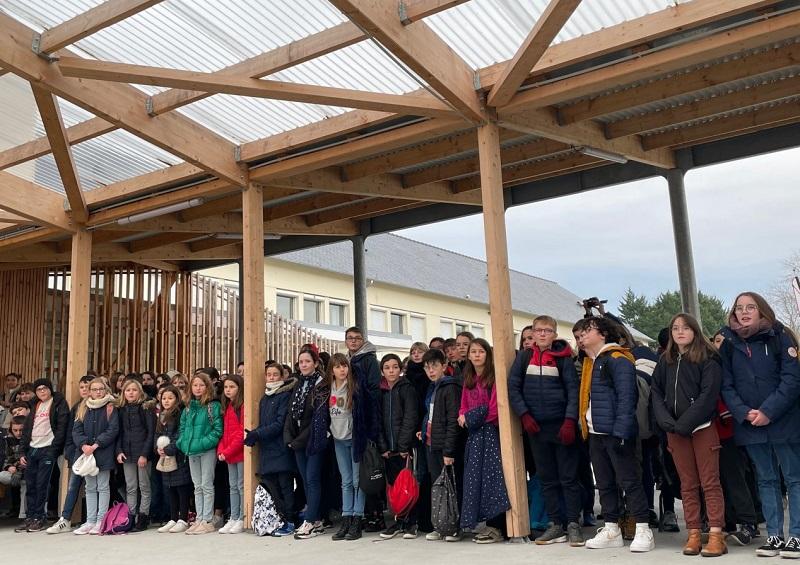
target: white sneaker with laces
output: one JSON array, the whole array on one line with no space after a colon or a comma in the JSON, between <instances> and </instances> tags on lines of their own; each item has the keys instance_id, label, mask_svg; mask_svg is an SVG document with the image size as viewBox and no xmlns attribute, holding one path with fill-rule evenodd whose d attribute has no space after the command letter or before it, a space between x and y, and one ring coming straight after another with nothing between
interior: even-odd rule
<instances>
[{"instance_id":1,"label":"white sneaker with laces","mask_svg":"<svg viewBox=\"0 0 800 565\"><path fill-rule=\"evenodd\" d=\"M654 549L655 547L653 532L647 524L637 524L635 536L630 546L630 552L648 552Z\"/></svg>"},{"instance_id":2,"label":"white sneaker with laces","mask_svg":"<svg viewBox=\"0 0 800 565\"><path fill-rule=\"evenodd\" d=\"M243 520L235 520L230 528L228 532L230 534L238 534L243 532L244 530L244 524Z\"/></svg>"},{"instance_id":3,"label":"white sneaker with laces","mask_svg":"<svg viewBox=\"0 0 800 565\"><path fill-rule=\"evenodd\" d=\"M89 532L90 535L100 535L101 533L101 528L102 524L100 523L96 523L91 529Z\"/></svg>"},{"instance_id":4,"label":"white sneaker with laces","mask_svg":"<svg viewBox=\"0 0 800 565\"><path fill-rule=\"evenodd\" d=\"M70 530L71 526L71 522L62 517L58 521L48 528L47 527L46 534L57 534L65 532Z\"/></svg>"},{"instance_id":5,"label":"white sneaker with laces","mask_svg":"<svg viewBox=\"0 0 800 565\"><path fill-rule=\"evenodd\" d=\"M159 533L169 533L172 528L176 525L176 521L172 520L171 520L165 524L161 527L157 529L158 534Z\"/></svg>"},{"instance_id":6,"label":"white sneaker with laces","mask_svg":"<svg viewBox=\"0 0 800 565\"><path fill-rule=\"evenodd\" d=\"M169 531L169 533L182 533L186 532L189 527L188 523L183 520L178 520L175 524Z\"/></svg>"},{"instance_id":7,"label":"white sneaker with laces","mask_svg":"<svg viewBox=\"0 0 800 565\"><path fill-rule=\"evenodd\" d=\"M597 533L593 538L586 540L585 547L592 549L619 548L624 546L622 532L616 524L612 528L608 525L598 529Z\"/></svg>"},{"instance_id":8,"label":"white sneaker with laces","mask_svg":"<svg viewBox=\"0 0 800 565\"><path fill-rule=\"evenodd\" d=\"M220 534L228 534L235 521L236 520L228 520L228 522L218 530L219 535Z\"/></svg>"},{"instance_id":9,"label":"white sneaker with laces","mask_svg":"<svg viewBox=\"0 0 800 565\"><path fill-rule=\"evenodd\" d=\"M95 523L86 522L72 532L76 535L85 535L89 534L96 525Z\"/></svg>"}]
</instances>

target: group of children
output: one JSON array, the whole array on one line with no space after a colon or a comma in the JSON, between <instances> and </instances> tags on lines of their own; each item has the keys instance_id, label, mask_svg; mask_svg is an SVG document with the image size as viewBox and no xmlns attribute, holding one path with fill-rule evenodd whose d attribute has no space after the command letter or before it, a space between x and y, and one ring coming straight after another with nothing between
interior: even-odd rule
<instances>
[{"instance_id":1,"label":"group of children","mask_svg":"<svg viewBox=\"0 0 800 565\"><path fill-rule=\"evenodd\" d=\"M86 492L86 520L73 534L98 534L110 502L110 472L121 465L127 503L135 530L148 529L152 473L160 474L171 518L157 530L163 533L242 533L245 447L259 446L258 477L269 493L283 525L272 534L305 540L325 533L331 509L341 509L341 520L332 540L359 540L364 529L380 532L380 537L414 539L422 529L427 540L459 541L467 536L480 545L505 539L505 513L510 507L502 468L493 350L487 341L463 332L454 340L414 344L406 361L391 353L378 361L374 347L355 326L345 333L346 354L323 355L310 343L298 352L294 374L272 361L265 366L265 388L254 429L244 429L243 376L224 375L218 401L213 369L201 369L189 378L176 374L150 398L137 375L124 380L116 397L107 378L87 376L80 381L81 401L70 409L45 378L32 383L34 398L11 405L10 431L0 483L15 486L26 482L27 519L16 531L38 531L46 527L45 510L51 469L61 453L71 465L80 455L93 456L96 474L71 474L62 516L47 532L67 532L82 481ZM692 316L678 313L664 332L660 358L636 343L613 315L588 315L572 327L578 351L558 337L556 320L540 315L523 331L519 351L507 377L508 403L519 418L548 518L544 531L532 537L537 545L560 543L597 549L622 547L627 536L633 553L654 549L650 456L663 447L661 462L673 464L689 533L683 554L713 557L727 553L727 541L743 544L760 535L754 501L747 490L744 468L754 466L768 535L757 555L800 558L800 478L800 449L791 430L800 424L800 375L795 337L779 323L763 297L751 292L738 295L715 348ZM363 482L377 459L390 489L404 469L410 469L419 488L419 499L404 507L386 527L386 495L367 491ZM431 506L432 485L445 475L454 478L459 523L452 530L437 529ZM230 519L216 530L214 472L222 462L227 466ZM605 525L585 540L582 527L593 524L594 486L582 470L591 463ZM788 542L784 536L781 477L786 484L791 519ZM190 521L192 491L195 519Z\"/></svg>"}]
</instances>

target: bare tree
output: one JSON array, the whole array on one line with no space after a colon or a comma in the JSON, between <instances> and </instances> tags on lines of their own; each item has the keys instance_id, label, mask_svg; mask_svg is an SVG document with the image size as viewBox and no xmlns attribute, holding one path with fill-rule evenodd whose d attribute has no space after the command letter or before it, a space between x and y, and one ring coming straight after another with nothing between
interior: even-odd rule
<instances>
[{"instance_id":1,"label":"bare tree","mask_svg":"<svg viewBox=\"0 0 800 565\"><path fill-rule=\"evenodd\" d=\"M784 266L784 272L780 278L771 287L768 292L768 296L777 316L782 322L793 330L796 334L800 334L800 311L798 311L798 301L795 296L792 286L792 279L797 276L800 276L800 250L795 250L792 255L783 262Z\"/></svg>"}]
</instances>

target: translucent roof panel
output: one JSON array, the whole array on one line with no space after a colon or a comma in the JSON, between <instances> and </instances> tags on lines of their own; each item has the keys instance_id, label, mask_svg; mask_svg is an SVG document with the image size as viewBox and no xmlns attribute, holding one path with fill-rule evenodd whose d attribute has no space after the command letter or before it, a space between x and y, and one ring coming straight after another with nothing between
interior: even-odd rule
<instances>
[{"instance_id":1,"label":"translucent roof panel","mask_svg":"<svg viewBox=\"0 0 800 565\"><path fill-rule=\"evenodd\" d=\"M33 97L29 83L10 73L0 77L0 122L3 126L0 130L0 151L4 149L28 142L42 135L41 126L35 101Z\"/></svg>"}]
</instances>

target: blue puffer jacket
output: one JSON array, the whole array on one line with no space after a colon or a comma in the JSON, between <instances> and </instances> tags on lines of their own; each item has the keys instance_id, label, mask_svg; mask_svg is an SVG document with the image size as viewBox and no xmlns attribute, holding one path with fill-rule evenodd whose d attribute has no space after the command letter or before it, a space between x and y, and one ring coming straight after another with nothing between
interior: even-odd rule
<instances>
[{"instance_id":1,"label":"blue puffer jacket","mask_svg":"<svg viewBox=\"0 0 800 565\"><path fill-rule=\"evenodd\" d=\"M607 434L624 439L632 439L638 436L638 425L636 417L636 411L638 400L638 391L634 364L630 359L628 350L615 344L609 344L594 361L592 370L590 394L590 404L592 427L595 433Z\"/></svg>"},{"instance_id":2,"label":"blue puffer jacket","mask_svg":"<svg viewBox=\"0 0 800 565\"><path fill-rule=\"evenodd\" d=\"M97 443L98 447L93 454L98 468L102 471L114 469L116 463L115 454L116 439L119 433L119 420L118 411L113 405L109 408L111 398L109 394L107 403L101 407L88 409L82 421L75 420L73 428L73 439L76 449L76 454L80 455L83 446Z\"/></svg>"},{"instance_id":3,"label":"blue puffer jacket","mask_svg":"<svg viewBox=\"0 0 800 565\"><path fill-rule=\"evenodd\" d=\"M521 416L528 411L537 422L562 422L566 417L577 420L578 406L579 382L571 358L572 349L565 340L555 340L550 349L542 351L535 344L532 350L523 350L518 353L509 373L508 386L509 401L516 414Z\"/></svg>"},{"instance_id":4,"label":"blue puffer jacket","mask_svg":"<svg viewBox=\"0 0 800 565\"><path fill-rule=\"evenodd\" d=\"M800 367L798 363L796 348L780 323L746 339L742 339L728 327L723 328L725 339L720 350L723 371L722 384L722 396L734 419L734 432L736 443L740 445L771 443L800 442L800 436L796 435L800 427ZM765 426L753 427L745 418L750 409L761 410L772 422Z\"/></svg>"},{"instance_id":5,"label":"blue puffer jacket","mask_svg":"<svg viewBox=\"0 0 800 565\"><path fill-rule=\"evenodd\" d=\"M248 432L245 438L245 445L252 446L259 444L259 476L273 473L290 472L295 470L294 456L292 451L286 444L284 440L284 427L292 391L297 383L297 379L292 377L286 381L272 394L263 396L259 405L259 424L257 428Z\"/></svg>"}]
</instances>

